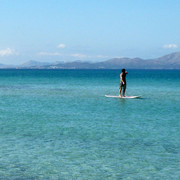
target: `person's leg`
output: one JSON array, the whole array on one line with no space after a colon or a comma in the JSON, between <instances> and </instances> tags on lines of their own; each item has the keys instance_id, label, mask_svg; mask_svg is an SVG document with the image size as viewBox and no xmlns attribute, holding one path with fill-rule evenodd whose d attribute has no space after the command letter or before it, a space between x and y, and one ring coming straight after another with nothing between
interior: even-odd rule
<instances>
[{"instance_id":1,"label":"person's leg","mask_svg":"<svg viewBox=\"0 0 180 180\"><path fill-rule=\"evenodd\" d=\"M126 87L126 83L123 88L123 96L125 96Z\"/></svg>"},{"instance_id":2,"label":"person's leg","mask_svg":"<svg viewBox=\"0 0 180 180\"><path fill-rule=\"evenodd\" d=\"M119 96L121 96L122 86L123 86L122 83L121 81L119 91Z\"/></svg>"},{"instance_id":3,"label":"person's leg","mask_svg":"<svg viewBox=\"0 0 180 180\"><path fill-rule=\"evenodd\" d=\"M121 96L122 87L120 87L119 92L119 96Z\"/></svg>"}]
</instances>

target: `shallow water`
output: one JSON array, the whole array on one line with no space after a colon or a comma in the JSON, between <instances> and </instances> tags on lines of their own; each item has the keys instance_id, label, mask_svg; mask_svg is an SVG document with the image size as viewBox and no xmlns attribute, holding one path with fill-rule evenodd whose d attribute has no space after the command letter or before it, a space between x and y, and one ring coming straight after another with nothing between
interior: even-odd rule
<instances>
[{"instance_id":1,"label":"shallow water","mask_svg":"<svg viewBox=\"0 0 180 180\"><path fill-rule=\"evenodd\" d=\"M140 95L142 99L113 99L104 97L105 94L118 95L119 85L119 75L120 71L116 70L0 70L0 77L0 179L101 179L179 179L180 177L180 104L180 71L164 70L129 70L127 77L127 95Z\"/></svg>"}]
</instances>

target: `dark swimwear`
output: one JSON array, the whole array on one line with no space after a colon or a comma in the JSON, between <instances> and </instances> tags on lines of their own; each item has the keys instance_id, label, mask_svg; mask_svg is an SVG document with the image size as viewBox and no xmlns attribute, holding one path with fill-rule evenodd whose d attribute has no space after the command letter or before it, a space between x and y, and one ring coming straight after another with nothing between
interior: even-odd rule
<instances>
[{"instance_id":1,"label":"dark swimwear","mask_svg":"<svg viewBox=\"0 0 180 180\"><path fill-rule=\"evenodd\" d=\"M121 81L120 84L120 89L121 89L123 88L121 87L126 88L126 82L124 85Z\"/></svg>"},{"instance_id":2,"label":"dark swimwear","mask_svg":"<svg viewBox=\"0 0 180 180\"><path fill-rule=\"evenodd\" d=\"M122 75L122 79L125 83L124 85L121 80L120 84L120 89L121 89L123 88L121 87L126 88L126 73L123 73Z\"/></svg>"}]
</instances>

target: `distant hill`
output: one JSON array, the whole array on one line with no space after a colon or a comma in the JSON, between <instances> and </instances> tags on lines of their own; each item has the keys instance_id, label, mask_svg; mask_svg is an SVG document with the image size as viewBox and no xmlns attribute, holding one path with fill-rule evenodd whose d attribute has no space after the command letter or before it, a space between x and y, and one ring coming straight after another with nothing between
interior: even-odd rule
<instances>
[{"instance_id":1,"label":"distant hill","mask_svg":"<svg viewBox=\"0 0 180 180\"><path fill-rule=\"evenodd\" d=\"M18 66L9 66L1 64L0 63L0 68L18 68L23 69L21 68L34 69L119 69L123 68L132 69L180 69L180 52L176 52L176 53L169 54L158 58L145 60L140 58L115 58L101 62L94 63L78 61L70 62L66 62L68 63L57 61L59 62L50 63L46 62L30 61Z\"/></svg>"},{"instance_id":2,"label":"distant hill","mask_svg":"<svg viewBox=\"0 0 180 180\"><path fill-rule=\"evenodd\" d=\"M20 65L20 67L26 67L24 68L31 67L39 67L49 65L51 64L47 62L40 62L32 60L29 61Z\"/></svg>"},{"instance_id":3,"label":"distant hill","mask_svg":"<svg viewBox=\"0 0 180 180\"><path fill-rule=\"evenodd\" d=\"M99 67L104 68L117 69L124 67L124 68L135 69L180 69L180 52L176 52L178 53L173 53L159 58L153 59L145 60L138 58L116 58L99 63L97 63Z\"/></svg>"},{"instance_id":4,"label":"distant hill","mask_svg":"<svg viewBox=\"0 0 180 180\"><path fill-rule=\"evenodd\" d=\"M14 65L10 65L0 64L0 69L4 69L15 68L15 66Z\"/></svg>"},{"instance_id":5,"label":"distant hill","mask_svg":"<svg viewBox=\"0 0 180 180\"><path fill-rule=\"evenodd\" d=\"M72 69L119 69L123 68L134 69L180 69L180 52L176 52L159 58L154 59L144 60L140 58L114 58L106 61L95 63L85 62L81 62L77 61L68 63L61 63L57 64L54 66L46 66L46 68L53 68Z\"/></svg>"},{"instance_id":6,"label":"distant hill","mask_svg":"<svg viewBox=\"0 0 180 180\"><path fill-rule=\"evenodd\" d=\"M166 69L180 69L180 52L175 52L177 53L171 53L173 54L166 55L162 57L152 60L150 61L153 61L156 66L159 66Z\"/></svg>"},{"instance_id":7,"label":"distant hill","mask_svg":"<svg viewBox=\"0 0 180 180\"><path fill-rule=\"evenodd\" d=\"M103 62L97 63L96 64L97 68L106 69L119 69L123 67L123 68L136 69L140 67L140 65L144 65L144 61L146 61L139 58L114 58Z\"/></svg>"}]
</instances>

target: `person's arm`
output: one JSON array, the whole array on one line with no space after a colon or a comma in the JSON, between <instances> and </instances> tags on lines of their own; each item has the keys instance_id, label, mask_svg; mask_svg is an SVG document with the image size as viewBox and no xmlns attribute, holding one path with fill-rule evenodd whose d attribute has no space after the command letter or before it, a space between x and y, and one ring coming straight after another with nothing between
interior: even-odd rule
<instances>
[{"instance_id":1,"label":"person's arm","mask_svg":"<svg viewBox=\"0 0 180 180\"><path fill-rule=\"evenodd\" d=\"M128 74L127 70L125 73Z\"/></svg>"}]
</instances>

